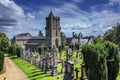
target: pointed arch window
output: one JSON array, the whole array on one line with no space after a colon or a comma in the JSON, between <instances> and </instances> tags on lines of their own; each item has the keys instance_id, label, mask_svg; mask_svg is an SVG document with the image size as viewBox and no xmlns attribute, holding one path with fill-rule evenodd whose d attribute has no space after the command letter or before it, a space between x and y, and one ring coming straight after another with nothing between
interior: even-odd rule
<instances>
[{"instance_id":1,"label":"pointed arch window","mask_svg":"<svg viewBox=\"0 0 120 80\"><path fill-rule=\"evenodd\" d=\"M56 31L56 36L58 36L58 31Z\"/></svg>"}]
</instances>

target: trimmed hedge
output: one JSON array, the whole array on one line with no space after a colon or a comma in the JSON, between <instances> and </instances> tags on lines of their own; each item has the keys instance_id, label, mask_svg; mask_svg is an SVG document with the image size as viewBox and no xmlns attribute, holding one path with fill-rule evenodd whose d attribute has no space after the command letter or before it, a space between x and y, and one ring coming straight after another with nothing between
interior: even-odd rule
<instances>
[{"instance_id":1,"label":"trimmed hedge","mask_svg":"<svg viewBox=\"0 0 120 80\"><path fill-rule=\"evenodd\" d=\"M117 74L118 76L119 68L119 50L117 45L111 42L103 42L105 43L91 45L89 44L83 46L82 49L83 57L86 67L86 72L88 73L87 75L89 79L90 80L116 80Z\"/></svg>"},{"instance_id":2,"label":"trimmed hedge","mask_svg":"<svg viewBox=\"0 0 120 80\"><path fill-rule=\"evenodd\" d=\"M107 55L107 61L108 73L108 77L109 75L108 80L116 80L117 74L118 76L119 68L119 49L117 45L112 43L113 42L109 42L108 41L104 42L104 43L107 53L108 57Z\"/></svg>"},{"instance_id":3,"label":"trimmed hedge","mask_svg":"<svg viewBox=\"0 0 120 80\"><path fill-rule=\"evenodd\" d=\"M107 74L107 65L106 64L107 62L105 57L107 56L105 50L103 46L99 44L95 45L87 45L83 46L82 50L83 56L84 61L86 65L86 71L88 72L88 76L89 80L107 80L108 79Z\"/></svg>"}]
</instances>

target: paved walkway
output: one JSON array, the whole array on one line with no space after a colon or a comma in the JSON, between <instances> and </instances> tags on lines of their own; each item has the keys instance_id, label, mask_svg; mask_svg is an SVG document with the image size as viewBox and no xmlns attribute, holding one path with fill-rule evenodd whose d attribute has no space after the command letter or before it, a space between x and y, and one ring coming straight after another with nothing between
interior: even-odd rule
<instances>
[{"instance_id":1,"label":"paved walkway","mask_svg":"<svg viewBox=\"0 0 120 80\"><path fill-rule=\"evenodd\" d=\"M6 72L4 74L0 75L0 80L30 80L28 78L24 73L25 72L22 72L19 68L12 60L7 57L5 57L5 62ZM7 79L5 79L5 78L6 78Z\"/></svg>"}]
</instances>

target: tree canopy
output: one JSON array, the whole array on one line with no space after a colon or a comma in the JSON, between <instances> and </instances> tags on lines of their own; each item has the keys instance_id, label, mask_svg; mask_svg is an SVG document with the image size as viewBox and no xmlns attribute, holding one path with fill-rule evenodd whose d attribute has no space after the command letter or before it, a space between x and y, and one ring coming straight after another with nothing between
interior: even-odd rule
<instances>
[{"instance_id":1,"label":"tree canopy","mask_svg":"<svg viewBox=\"0 0 120 80\"><path fill-rule=\"evenodd\" d=\"M43 37L44 37L44 36L41 30L39 30L39 35L37 36Z\"/></svg>"},{"instance_id":2,"label":"tree canopy","mask_svg":"<svg viewBox=\"0 0 120 80\"><path fill-rule=\"evenodd\" d=\"M117 45L111 42L107 41L105 41L105 42L97 44L89 44L85 45L82 47L83 59L85 63L86 67L86 72L88 73L87 75L89 79L90 80L116 80L117 74L118 76L119 68L119 58L120 60L119 53L119 49Z\"/></svg>"},{"instance_id":3,"label":"tree canopy","mask_svg":"<svg viewBox=\"0 0 120 80\"><path fill-rule=\"evenodd\" d=\"M9 40L5 33L0 32L0 51L7 52L9 47Z\"/></svg>"},{"instance_id":4,"label":"tree canopy","mask_svg":"<svg viewBox=\"0 0 120 80\"><path fill-rule=\"evenodd\" d=\"M110 41L114 43L118 44L119 48L120 46L120 24L119 23L111 29L107 31L104 35L104 40Z\"/></svg>"}]
</instances>

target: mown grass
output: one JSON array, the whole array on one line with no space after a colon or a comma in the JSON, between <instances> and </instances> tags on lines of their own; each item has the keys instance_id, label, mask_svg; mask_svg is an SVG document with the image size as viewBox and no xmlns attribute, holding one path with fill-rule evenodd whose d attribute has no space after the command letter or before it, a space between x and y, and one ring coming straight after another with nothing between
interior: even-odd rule
<instances>
[{"instance_id":1,"label":"mown grass","mask_svg":"<svg viewBox=\"0 0 120 80\"><path fill-rule=\"evenodd\" d=\"M41 71L41 70L37 68L37 67L32 65L28 62L16 57L17 58L12 57L11 59L18 65L23 72L27 75L30 80L63 80L63 74L59 74L60 79L57 79L58 76L51 76L50 74L46 74L42 72Z\"/></svg>"}]
</instances>

